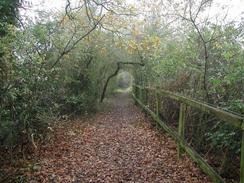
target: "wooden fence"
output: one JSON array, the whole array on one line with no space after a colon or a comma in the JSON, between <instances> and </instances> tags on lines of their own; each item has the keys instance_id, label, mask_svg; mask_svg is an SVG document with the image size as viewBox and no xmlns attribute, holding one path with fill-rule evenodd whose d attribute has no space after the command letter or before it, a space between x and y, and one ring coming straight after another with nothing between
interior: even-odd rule
<instances>
[{"instance_id":1,"label":"wooden fence","mask_svg":"<svg viewBox=\"0 0 244 183\"><path fill-rule=\"evenodd\" d=\"M241 149L240 172L240 183L244 183L244 121L243 117L227 112L223 110L195 100L164 90L155 88L148 87L144 87L137 85L133 85L133 98L135 99L136 103L140 105L164 130L171 135L174 140L178 143L178 158L181 158L182 153L186 152L199 167L211 178L214 183L222 183L225 181L221 177L202 157L193 149L187 144L184 138L185 125L186 121L186 110L187 106L192 106L190 107L196 108L204 112L214 114L215 116L223 121L228 123L242 130ZM172 129L163 122L159 117L159 113L161 101L159 101L160 95L164 95L163 96L179 102L180 104L180 112L178 126L178 133ZM148 103L147 96L149 91L154 92L156 100L155 101L156 111L154 112L148 107Z\"/></svg>"}]
</instances>

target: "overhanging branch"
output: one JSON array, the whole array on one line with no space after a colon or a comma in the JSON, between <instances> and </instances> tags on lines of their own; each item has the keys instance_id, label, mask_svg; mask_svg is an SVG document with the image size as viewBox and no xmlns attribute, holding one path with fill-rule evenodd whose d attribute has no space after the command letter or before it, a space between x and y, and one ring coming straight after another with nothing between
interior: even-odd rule
<instances>
[{"instance_id":1,"label":"overhanging branch","mask_svg":"<svg viewBox=\"0 0 244 183\"><path fill-rule=\"evenodd\" d=\"M54 63L51 67L50 69L54 68L62 58L63 56L67 54L76 47L77 44L86 37L97 28L98 25L102 20L105 16L106 15L103 15L90 30L83 35L75 41L74 42L71 46L69 46L71 41L70 39L68 42L61 53L60 54ZM71 40L73 38L72 36Z\"/></svg>"},{"instance_id":2,"label":"overhanging branch","mask_svg":"<svg viewBox=\"0 0 244 183\"><path fill-rule=\"evenodd\" d=\"M100 101L102 103L105 97L106 92L107 88L108 85L110 80L118 74L120 70L122 65L136 65L143 66L146 64L139 62L117 62L117 67L115 71L108 77L103 88L103 89Z\"/></svg>"}]
</instances>

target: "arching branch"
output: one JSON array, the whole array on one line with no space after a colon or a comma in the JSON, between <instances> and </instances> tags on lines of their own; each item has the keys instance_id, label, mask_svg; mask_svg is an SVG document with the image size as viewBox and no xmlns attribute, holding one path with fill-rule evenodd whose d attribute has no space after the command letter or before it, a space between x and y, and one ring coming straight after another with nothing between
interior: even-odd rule
<instances>
[{"instance_id":1,"label":"arching branch","mask_svg":"<svg viewBox=\"0 0 244 183\"><path fill-rule=\"evenodd\" d=\"M144 63L136 62L117 62L117 67L115 71L108 77L103 88L103 89L100 101L102 103L105 97L106 92L107 88L108 85L110 80L118 74L120 70L122 65L137 65L142 66L146 65Z\"/></svg>"}]
</instances>

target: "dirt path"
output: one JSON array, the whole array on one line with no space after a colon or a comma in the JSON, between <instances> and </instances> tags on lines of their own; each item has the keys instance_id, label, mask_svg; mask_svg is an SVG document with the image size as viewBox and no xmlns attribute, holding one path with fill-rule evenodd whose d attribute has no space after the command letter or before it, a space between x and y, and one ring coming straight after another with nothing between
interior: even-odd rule
<instances>
[{"instance_id":1,"label":"dirt path","mask_svg":"<svg viewBox=\"0 0 244 183\"><path fill-rule=\"evenodd\" d=\"M186 156L182 161L177 161L176 150L176 145L173 140L166 135L156 131L145 118L144 116L134 104L131 98L124 94L120 94L115 97L107 101L100 112L92 118L85 122L81 121L77 121L72 123L67 123L55 130L55 136L50 143L41 149L42 159L36 168L36 171L27 173L28 177L32 179L32 182L53 182L108 183L120 183L124 182L133 183L142 183L146 182L161 183L201 183L210 182L208 178L200 172L200 171Z\"/></svg>"}]
</instances>

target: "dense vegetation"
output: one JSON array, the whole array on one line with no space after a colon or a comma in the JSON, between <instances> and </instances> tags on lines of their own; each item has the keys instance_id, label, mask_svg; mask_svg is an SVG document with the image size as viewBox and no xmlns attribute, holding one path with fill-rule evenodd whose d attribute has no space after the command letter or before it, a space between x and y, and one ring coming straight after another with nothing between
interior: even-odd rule
<instances>
[{"instance_id":1,"label":"dense vegetation","mask_svg":"<svg viewBox=\"0 0 244 183\"><path fill-rule=\"evenodd\" d=\"M210 1L201 1L203 2L179 5L178 8L174 7L170 11L170 4L168 4L169 11L164 14L167 18L171 17L175 22L179 21L179 28L184 31L176 31L176 27L162 26L166 24L162 19L160 15L162 6L151 7L159 11L153 12L152 19L149 25L144 29L144 34L151 36L144 37L142 44L146 44L147 46L141 45L142 53L147 61L147 67L142 69L138 68L135 72L135 79L138 84L158 87L178 93L222 108L229 111L233 111L239 114L243 114L244 107L243 102L244 57L243 46L243 22L233 22L224 23L220 16L214 18L218 19L215 23L209 19L209 15L204 14L205 10L210 8ZM186 132L188 141L191 145L208 159L210 164L217 167L220 174L226 177L236 177L238 173L237 169L240 152L241 135L240 131L218 120L214 117L193 109L189 107L187 117L188 124ZM162 102L161 109L161 117L172 126L177 127L179 104L171 102L165 98L161 98ZM155 94L150 92L151 103L148 105L154 105L155 101Z\"/></svg>"},{"instance_id":2,"label":"dense vegetation","mask_svg":"<svg viewBox=\"0 0 244 183\"><path fill-rule=\"evenodd\" d=\"M0 146L12 155L15 151L25 153L30 147L37 148L37 141L44 140L44 135L59 119L83 115L94 112L98 103L103 100L103 95L111 93L117 86L115 76L124 70L132 73L136 84L155 86L185 95L240 114L244 114L243 91L244 84L243 19L237 21L227 20L228 15L223 9L222 14L209 16L208 11L212 5L211 0L173 2L151 1L139 1L137 5L129 4L122 0L108 1L81 1L79 7L73 7L69 0L62 13L42 12L35 21L19 15L18 12L23 10L24 3L16 1L2 0L0 4L0 127ZM189 129L190 133L189 139L197 150L207 153L213 147L220 157L236 157L240 152L240 132L218 121L210 116L189 110L188 118L193 128ZM162 105L161 116L173 124L175 112L180 107L166 100ZM222 173L226 172L227 159L220 167ZM199 126L200 119L207 119L209 124L202 122ZM119 84L123 88L125 82L121 78Z\"/></svg>"}]
</instances>

